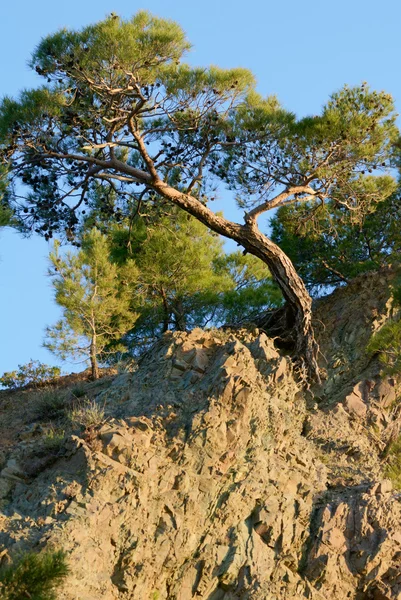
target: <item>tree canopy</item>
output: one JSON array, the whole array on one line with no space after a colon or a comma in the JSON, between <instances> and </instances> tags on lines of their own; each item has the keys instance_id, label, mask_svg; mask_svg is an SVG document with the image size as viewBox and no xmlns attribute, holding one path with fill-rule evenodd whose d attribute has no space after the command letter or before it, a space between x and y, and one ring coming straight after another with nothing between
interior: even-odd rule
<instances>
[{"instance_id":1,"label":"tree canopy","mask_svg":"<svg viewBox=\"0 0 401 600\"><path fill-rule=\"evenodd\" d=\"M354 222L351 215L341 207L332 207L331 212L315 210L311 219L308 205L281 207L271 221L272 238L290 258L310 291L314 294L344 283L361 273L378 269L386 265L399 261L401 249L401 197L398 191L379 204L374 212L369 212Z\"/></svg>"},{"instance_id":2,"label":"tree canopy","mask_svg":"<svg viewBox=\"0 0 401 600\"><path fill-rule=\"evenodd\" d=\"M244 256L240 251L225 254L221 239L193 217L173 207L161 217L152 209L145 216L139 216L111 226L107 221L103 226L101 217L95 209L88 218L85 226L90 226L95 222L107 232L110 246L110 256L118 268L125 268L130 261L137 268L136 285L131 297L131 310L139 315L132 329L124 338L130 352L136 354L154 342L163 332L244 322L248 322L265 309L278 306L283 298L272 280L266 265L251 255Z\"/></svg>"},{"instance_id":3,"label":"tree canopy","mask_svg":"<svg viewBox=\"0 0 401 600\"><path fill-rule=\"evenodd\" d=\"M224 254L221 240L197 220L181 211L174 210L172 214L147 222L142 218L135 219L131 227L116 226L111 233L112 253L123 265L129 257L133 260L138 270L138 293L132 297L132 308L140 315L130 336L131 346L135 343L141 346L154 339L167 330L183 330L199 325L206 325L210 314L222 293L232 287L232 282L227 273L217 272L214 262Z\"/></svg>"},{"instance_id":4,"label":"tree canopy","mask_svg":"<svg viewBox=\"0 0 401 600\"><path fill-rule=\"evenodd\" d=\"M319 205L329 211L343 206L358 218L394 192L395 183L389 172L393 143L398 135L391 95L370 90L366 84L334 93L320 114L300 119L282 108L275 97L262 98L255 90L254 76L247 70L191 67L182 61L190 46L180 26L142 11L126 22L115 15L79 31L62 30L43 39L32 56L31 65L46 82L39 88L23 91L18 99L4 98L0 106L0 158L8 185L7 198L27 226L48 238L60 230L73 242L93 186L112 188L118 199L113 216L128 214L147 203L157 203L162 199L185 210L214 231L231 238L267 264L293 314L296 354L304 361L310 376L318 378L317 347L313 334L310 297L287 255L256 226L259 215L278 206L307 204L311 215ZM229 221L208 206L220 181L235 191L239 205L246 210L243 224Z\"/></svg>"},{"instance_id":5,"label":"tree canopy","mask_svg":"<svg viewBox=\"0 0 401 600\"><path fill-rule=\"evenodd\" d=\"M110 260L110 250L106 236L102 235L96 228L83 236L81 250L76 254L68 253L63 258L60 254L58 241L50 257L52 267L49 272L53 279L56 301L63 309L63 317L53 326L47 328L44 346L64 360L68 357L83 357L90 360L93 379L98 378L98 359L107 348L109 352L117 352L122 349L120 345L111 345L112 342L120 341L122 337L132 326L138 315L129 308L133 286L136 280L137 270L132 261L123 268L118 269Z\"/></svg>"}]
</instances>

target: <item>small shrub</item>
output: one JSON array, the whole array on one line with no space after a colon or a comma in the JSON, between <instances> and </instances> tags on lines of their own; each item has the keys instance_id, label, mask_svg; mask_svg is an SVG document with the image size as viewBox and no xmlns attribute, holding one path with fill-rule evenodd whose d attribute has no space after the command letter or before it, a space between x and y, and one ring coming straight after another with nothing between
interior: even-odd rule
<instances>
[{"instance_id":1,"label":"small shrub","mask_svg":"<svg viewBox=\"0 0 401 600\"><path fill-rule=\"evenodd\" d=\"M10 389L16 389L28 386L33 386L49 382L60 377L61 371L59 367L52 367L39 362L40 361L31 361L25 365L19 365L17 370L9 372L5 372L0 378L0 386Z\"/></svg>"},{"instance_id":2,"label":"small shrub","mask_svg":"<svg viewBox=\"0 0 401 600\"><path fill-rule=\"evenodd\" d=\"M115 363L115 367L119 375L121 374L132 373L135 369L136 365L136 361L132 358L122 358L117 362Z\"/></svg>"},{"instance_id":3,"label":"small shrub","mask_svg":"<svg viewBox=\"0 0 401 600\"><path fill-rule=\"evenodd\" d=\"M385 465L384 472L385 476L392 481L394 488L401 489L401 435L396 440L391 443L388 453L387 464Z\"/></svg>"},{"instance_id":4,"label":"small shrub","mask_svg":"<svg viewBox=\"0 0 401 600\"><path fill-rule=\"evenodd\" d=\"M100 425L105 421L105 412L104 407L100 406L96 401L85 398L84 400L76 404L70 414L70 418L73 425L78 425L86 429Z\"/></svg>"},{"instance_id":5,"label":"small shrub","mask_svg":"<svg viewBox=\"0 0 401 600\"><path fill-rule=\"evenodd\" d=\"M366 350L371 353L378 353L380 361L385 365L385 371L391 374L396 374L400 372L401 368L401 321L399 314L397 320L389 320L371 339Z\"/></svg>"},{"instance_id":6,"label":"small shrub","mask_svg":"<svg viewBox=\"0 0 401 600\"><path fill-rule=\"evenodd\" d=\"M42 443L44 451L55 453L53 452L59 452L63 446L65 439L65 434L64 430L58 429L51 426L43 438Z\"/></svg>"},{"instance_id":7,"label":"small shrub","mask_svg":"<svg viewBox=\"0 0 401 600\"><path fill-rule=\"evenodd\" d=\"M35 413L38 418L49 419L60 416L64 411L66 407L67 398L65 393L50 389L45 391L38 396L35 405Z\"/></svg>"},{"instance_id":8,"label":"small shrub","mask_svg":"<svg viewBox=\"0 0 401 600\"><path fill-rule=\"evenodd\" d=\"M3 600L56 600L55 590L60 585L68 573L68 567L66 562L65 553L58 551L39 555L39 554L30 553L26 554L14 563L14 564L0 567L0 597Z\"/></svg>"},{"instance_id":9,"label":"small shrub","mask_svg":"<svg viewBox=\"0 0 401 600\"><path fill-rule=\"evenodd\" d=\"M401 367L401 280L399 276L392 290L392 300L393 316L373 335L368 344L367 349L368 353L378 354L380 360L384 366L385 373L396 374L400 373Z\"/></svg>"},{"instance_id":10,"label":"small shrub","mask_svg":"<svg viewBox=\"0 0 401 600\"><path fill-rule=\"evenodd\" d=\"M102 450L103 445L101 440L98 436L98 434L94 426L89 426L85 431L82 437L85 442L90 449L94 452L98 452Z\"/></svg>"},{"instance_id":11,"label":"small shrub","mask_svg":"<svg viewBox=\"0 0 401 600\"><path fill-rule=\"evenodd\" d=\"M64 446L65 438L65 432L62 430L51 428L41 440L31 448L25 456L24 472L29 477L36 477L47 468L53 465L58 459Z\"/></svg>"},{"instance_id":12,"label":"small shrub","mask_svg":"<svg viewBox=\"0 0 401 600\"><path fill-rule=\"evenodd\" d=\"M84 397L86 393L86 389L85 385L80 384L76 384L71 390L71 393L73 397L78 398Z\"/></svg>"}]
</instances>

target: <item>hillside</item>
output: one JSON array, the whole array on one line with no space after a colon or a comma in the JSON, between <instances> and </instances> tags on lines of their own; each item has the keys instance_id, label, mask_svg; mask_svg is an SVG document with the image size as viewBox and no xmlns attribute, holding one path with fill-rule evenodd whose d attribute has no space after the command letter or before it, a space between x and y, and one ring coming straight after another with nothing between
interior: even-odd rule
<instances>
[{"instance_id":1,"label":"hillside","mask_svg":"<svg viewBox=\"0 0 401 600\"><path fill-rule=\"evenodd\" d=\"M363 276L318 303L315 316L321 350L321 365L327 373L321 388L303 389L288 357L281 355L267 335L259 330L223 331L196 331L166 335L132 372L106 377L96 382L72 382L42 391L0 392L0 557L5 562L22 550L60 548L67 550L71 573L59 595L60 600L191 600L302 600L354 599L395 600L401 598L401 495L393 485L395 468L391 461L391 442L398 436L399 394L397 381L381 374L377 360L366 355L365 348L370 335L389 317L391 271ZM73 410L76 417L73 425L66 415Z\"/></svg>"}]
</instances>

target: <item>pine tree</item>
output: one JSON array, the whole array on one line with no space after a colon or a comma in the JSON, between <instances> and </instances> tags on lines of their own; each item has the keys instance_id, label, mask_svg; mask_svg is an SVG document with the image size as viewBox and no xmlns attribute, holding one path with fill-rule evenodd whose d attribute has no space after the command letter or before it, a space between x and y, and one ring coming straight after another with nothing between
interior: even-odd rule
<instances>
[{"instance_id":1,"label":"pine tree","mask_svg":"<svg viewBox=\"0 0 401 600\"><path fill-rule=\"evenodd\" d=\"M127 248L128 238L130 243L131 253L125 251L125 257L131 256L138 269L138 282L142 292L133 297L133 307L141 315L131 334L131 339L143 344L167 330L185 330L197 326L206 325L207 316L213 308L222 292L232 287L232 282L227 273L217 272L213 263L224 254L221 240L197 220L181 211L174 210L168 215L146 225L143 219L137 219L131 228L115 228L113 232L115 253L121 247ZM121 262L121 250L118 257Z\"/></svg>"},{"instance_id":2,"label":"pine tree","mask_svg":"<svg viewBox=\"0 0 401 600\"><path fill-rule=\"evenodd\" d=\"M104 226L110 233L112 258L120 265L124 265L129 257L134 262L138 270L138 293L132 295L132 309L139 314L137 322L126 338L131 351L135 353L152 343L166 330L184 330L196 327L218 326L228 322L232 324L247 321L264 309L279 305L282 299L280 292L274 285L266 265L254 257L237 252L225 254L221 239L197 220L181 211L174 209L160 218L148 212L146 218L137 217L130 227L127 223L109 228L107 221Z\"/></svg>"},{"instance_id":3,"label":"pine tree","mask_svg":"<svg viewBox=\"0 0 401 600\"><path fill-rule=\"evenodd\" d=\"M319 293L324 288L336 286L346 283L351 279L361 273L378 269L386 265L399 262L401 249L401 195L400 190L379 204L374 212L369 212L355 223L345 209L331 207L330 213L323 207L314 211L312 219L307 206L292 206L280 208L271 221L272 238L286 253L290 257L311 293Z\"/></svg>"},{"instance_id":4,"label":"pine tree","mask_svg":"<svg viewBox=\"0 0 401 600\"><path fill-rule=\"evenodd\" d=\"M278 287L273 281L270 273L265 264L254 256L237 251L228 254L216 261L216 268L226 274L232 281L231 288L223 293L220 297L216 309L215 318L219 324L233 324L250 323L258 320L261 315L267 311L280 306L284 300Z\"/></svg>"},{"instance_id":5,"label":"pine tree","mask_svg":"<svg viewBox=\"0 0 401 600\"><path fill-rule=\"evenodd\" d=\"M131 297L137 274L136 266L130 260L124 269L119 269L111 261L109 255L110 251L107 238L95 228L83 236L81 249L77 254L67 253L63 258L60 254L60 243L56 241L50 259L52 267L48 273L52 276L56 302L63 308L63 317L55 326L47 328L44 346L64 360L69 356L75 357L82 356L89 358L94 379L98 378L98 366L99 358L108 346L108 352L117 352L121 350L121 345L110 346L111 342L121 339L122 335L134 325L137 315L130 310Z\"/></svg>"},{"instance_id":6,"label":"pine tree","mask_svg":"<svg viewBox=\"0 0 401 600\"><path fill-rule=\"evenodd\" d=\"M181 28L176 24L142 11L126 22L115 15L79 31L62 30L43 39L33 54L31 65L47 82L43 87L23 91L19 99L4 98L0 106L0 160L7 170L7 181L19 179L30 188L25 205L17 197L13 200L27 226L50 238L56 230L65 231L67 238L73 239L94 184L112 187L119 198L119 211L135 212L140 205L159 200L176 206L190 214L217 233L232 239L268 266L292 313L296 355L304 361L311 377L319 379L317 360L318 347L313 334L311 298L288 256L257 226L260 215L279 206L307 203L312 213L319 204L342 206L356 214L364 214L394 191L395 183L388 170L393 142L398 138L392 97L383 92L371 91L365 84L352 88L345 87L331 96L320 115L298 119L281 108L276 98L262 98L255 92L253 75L244 69L192 68L182 61L190 46ZM213 198L218 180L223 180L234 190L245 213L243 223L232 222L211 210L206 201Z\"/></svg>"}]
</instances>

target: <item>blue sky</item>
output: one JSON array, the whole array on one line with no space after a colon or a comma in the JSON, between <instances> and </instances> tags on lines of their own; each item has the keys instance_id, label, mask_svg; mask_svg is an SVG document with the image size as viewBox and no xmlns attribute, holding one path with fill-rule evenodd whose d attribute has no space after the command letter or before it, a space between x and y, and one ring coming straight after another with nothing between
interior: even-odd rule
<instances>
[{"instance_id":1,"label":"blue sky","mask_svg":"<svg viewBox=\"0 0 401 600\"><path fill-rule=\"evenodd\" d=\"M151 0L138 2L125 0L71 0L59 4L46 0L16 0L3 4L0 13L0 95L14 95L22 88L36 85L39 79L26 67L30 54L42 37L62 27L79 28L112 12L127 18L140 9L147 9L158 15L179 21L194 46L188 59L194 64L216 64L222 67L245 67L253 70L258 82L258 90L263 94L276 94L284 106L300 115L317 113L330 94L347 83L351 85L366 81L374 88L386 90L394 96L397 108L401 111L401 81L399 76L401 4L400 0L386 0L380 3L369 0L338 0L332 3L321 0L283 0L276 2L265 0L205 0L198 2L191 0ZM53 301L50 280L46 277L48 244L37 236L26 240L10 230L1 230L0 235L0 374L34 358L50 364L59 364L56 358L41 346L44 327L53 324L59 316L59 310ZM67 371L78 368L68 364L63 367Z\"/></svg>"}]
</instances>

